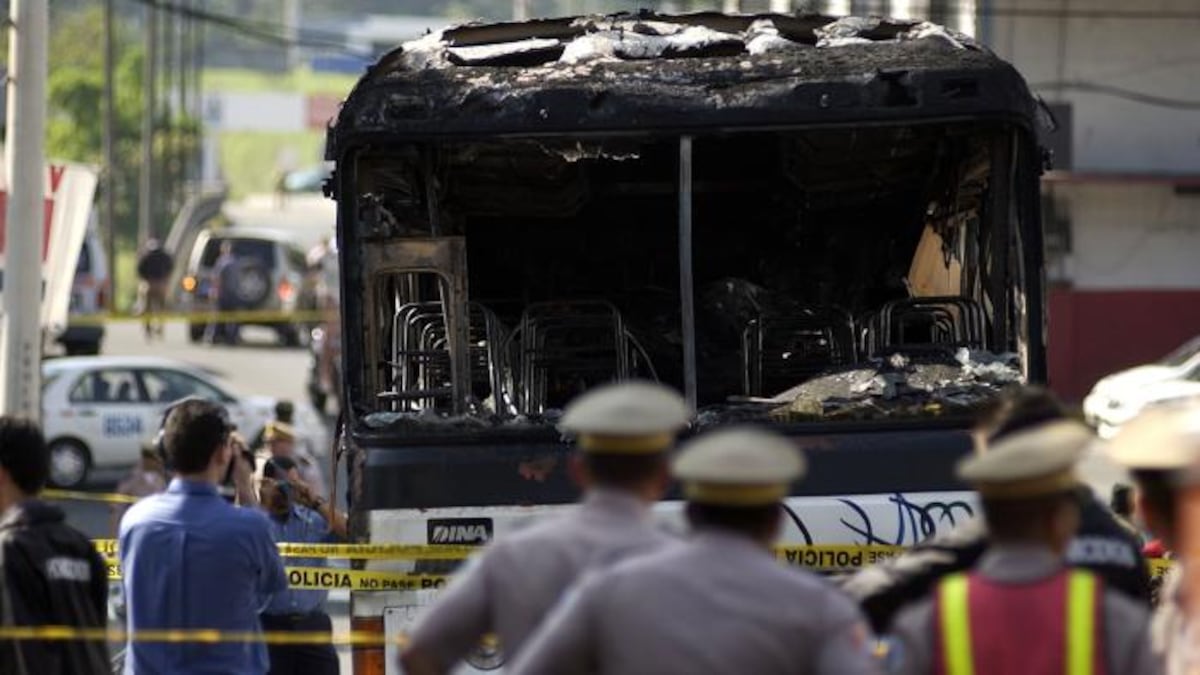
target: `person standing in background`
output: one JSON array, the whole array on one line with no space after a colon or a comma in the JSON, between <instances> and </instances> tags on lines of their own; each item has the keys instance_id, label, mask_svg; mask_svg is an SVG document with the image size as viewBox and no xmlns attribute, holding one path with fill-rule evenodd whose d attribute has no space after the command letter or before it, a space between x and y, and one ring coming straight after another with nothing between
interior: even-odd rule
<instances>
[{"instance_id":1,"label":"person standing in background","mask_svg":"<svg viewBox=\"0 0 1200 675\"><path fill-rule=\"evenodd\" d=\"M298 446L295 428L290 424L278 421L272 421L267 424L263 433L264 445L258 454L262 457L284 457L294 461L301 477L318 495L327 496L326 485L319 463L308 451Z\"/></svg>"},{"instance_id":2,"label":"person standing in background","mask_svg":"<svg viewBox=\"0 0 1200 675\"><path fill-rule=\"evenodd\" d=\"M93 629L105 628L108 585L106 565L87 537L67 525L62 510L35 498L45 485L49 471L49 455L42 433L34 421L0 416L0 578L0 627L57 625ZM73 640L62 642L0 641L0 672L10 675L106 675L110 668L106 644L101 640Z\"/></svg>"},{"instance_id":3,"label":"person standing in background","mask_svg":"<svg viewBox=\"0 0 1200 675\"><path fill-rule=\"evenodd\" d=\"M237 343L239 338L238 324L224 314L241 309L236 290L241 270L238 260L234 255L232 242L227 240L221 243L219 254L212 268L210 288L216 309L217 315L206 332L208 341L212 343L220 342L232 345Z\"/></svg>"},{"instance_id":4,"label":"person standing in background","mask_svg":"<svg viewBox=\"0 0 1200 675\"><path fill-rule=\"evenodd\" d=\"M347 532L345 515L335 510L328 500L315 494L300 476L294 461L284 457L273 457L265 460L259 473L260 502L268 515L273 538L278 543L315 544L344 540ZM273 597L260 616L264 630L275 632L332 633L332 621L325 608L328 592L323 590L289 589ZM331 644L292 645L269 644L270 675L338 675L339 667L337 653ZM287 564L302 567L325 567L328 561L318 558L290 558Z\"/></svg>"},{"instance_id":5,"label":"person standing in background","mask_svg":"<svg viewBox=\"0 0 1200 675\"><path fill-rule=\"evenodd\" d=\"M168 301L170 277L174 266L173 258L163 247L159 239L151 238L146 243L138 260L136 269L139 280L139 305L143 314L143 323L145 336L148 341L156 336L161 340L164 335L164 321L160 315L168 310Z\"/></svg>"}]
</instances>

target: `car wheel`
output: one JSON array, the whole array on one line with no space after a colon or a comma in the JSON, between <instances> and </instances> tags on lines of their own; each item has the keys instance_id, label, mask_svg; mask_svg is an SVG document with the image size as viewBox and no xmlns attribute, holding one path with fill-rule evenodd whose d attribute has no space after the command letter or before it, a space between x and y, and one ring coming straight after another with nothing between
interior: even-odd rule
<instances>
[{"instance_id":1,"label":"car wheel","mask_svg":"<svg viewBox=\"0 0 1200 675\"><path fill-rule=\"evenodd\" d=\"M80 442L70 439L59 439L52 442L49 447L49 479L51 484L60 488L73 488L79 486L86 478L90 469L90 455L86 447Z\"/></svg>"},{"instance_id":2,"label":"car wheel","mask_svg":"<svg viewBox=\"0 0 1200 675\"><path fill-rule=\"evenodd\" d=\"M234 295L241 305L245 307L255 308L266 301L271 291L271 283L270 276L265 268L255 261L244 264L238 272L236 284L234 290Z\"/></svg>"}]
</instances>

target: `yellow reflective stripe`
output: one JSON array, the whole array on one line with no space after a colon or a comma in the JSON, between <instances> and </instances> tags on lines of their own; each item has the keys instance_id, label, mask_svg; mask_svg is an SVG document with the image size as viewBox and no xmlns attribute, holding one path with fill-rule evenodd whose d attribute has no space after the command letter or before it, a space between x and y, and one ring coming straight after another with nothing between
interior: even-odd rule
<instances>
[{"instance_id":1,"label":"yellow reflective stripe","mask_svg":"<svg viewBox=\"0 0 1200 675\"><path fill-rule=\"evenodd\" d=\"M968 577L964 574L954 574L946 577L939 585L939 610L941 626L943 656L946 675L973 675L973 663L968 602Z\"/></svg>"},{"instance_id":2,"label":"yellow reflective stripe","mask_svg":"<svg viewBox=\"0 0 1200 675\"><path fill-rule=\"evenodd\" d=\"M1081 571L1072 571L1069 576L1068 583L1066 641L1067 675L1091 675L1094 671L1095 597L1095 578L1089 573Z\"/></svg>"}]
</instances>

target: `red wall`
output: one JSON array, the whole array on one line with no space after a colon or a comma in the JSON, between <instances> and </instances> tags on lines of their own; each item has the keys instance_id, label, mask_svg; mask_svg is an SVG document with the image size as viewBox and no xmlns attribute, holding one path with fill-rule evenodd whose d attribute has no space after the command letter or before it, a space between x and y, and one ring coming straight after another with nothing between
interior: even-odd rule
<instances>
[{"instance_id":1,"label":"red wall","mask_svg":"<svg viewBox=\"0 0 1200 675\"><path fill-rule=\"evenodd\" d=\"M1091 291L1066 288L1050 289L1048 300L1049 320L1048 351L1049 383L1052 389L1068 400L1081 400L1098 379L1117 370L1157 360L1200 332L1200 290Z\"/></svg>"}]
</instances>

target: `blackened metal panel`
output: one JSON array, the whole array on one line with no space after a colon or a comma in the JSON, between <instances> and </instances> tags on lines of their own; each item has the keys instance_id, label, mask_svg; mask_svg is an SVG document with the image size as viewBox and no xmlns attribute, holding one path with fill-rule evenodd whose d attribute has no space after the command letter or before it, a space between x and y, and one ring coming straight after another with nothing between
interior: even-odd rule
<instances>
[{"instance_id":1,"label":"blackened metal panel","mask_svg":"<svg viewBox=\"0 0 1200 675\"><path fill-rule=\"evenodd\" d=\"M378 447L366 449L365 492L356 507L366 509L426 508L570 503L579 496L565 469L570 448L562 442L544 438L540 440L515 440L447 445L418 443L408 447ZM916 429L900 431L832 433L798 438L808 457L808 476L793 488L794 495L815 496L956 490L965 489L952 473L956 461L971 451L970 437L964 429Z\"/></svg>"}]
</instances>

